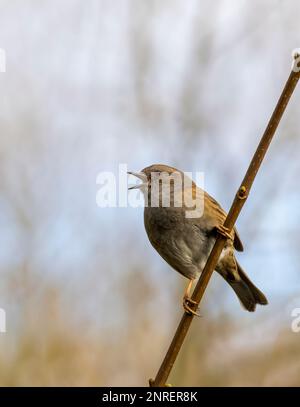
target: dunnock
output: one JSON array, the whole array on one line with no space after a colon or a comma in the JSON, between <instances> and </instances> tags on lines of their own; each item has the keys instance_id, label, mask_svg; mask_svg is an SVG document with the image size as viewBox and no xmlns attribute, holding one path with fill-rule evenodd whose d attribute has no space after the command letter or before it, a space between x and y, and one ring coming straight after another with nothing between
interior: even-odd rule
<instances>
[{"instance_id":1,"label":"dunnock","mask_svg":"<svg viewBox=\"0 0 300 407\"><path fill-rule=\"evenodd\" d=\"M254 311L257 303L264 305L268 303L263 293L252 283L235 258L234 250L243 251L243 246L235 227L229 235L223 227L226 216L226 213L217 202L209 194L197 187L195 183L182 172L174 168L165 165L157 164L145 168L139 173L128 172L144 182L128 189L140 189L145 197L144 221L147 234L152 245L166 262L177 271L189 280L183 299L183 306L186 311L197 315L193 309L193 302L190 297L190 293L193 282L201 274L216 239L218 230L228 237L215 270L230 284L244 308L249 311ZM187 194L191 194L196 206L201 207L199 199L203 202L201 216L194 217L186 216L190 208L185 205ZM164 176L169 179L169 186L167 192L169 196L169 204L164 206L163 189ZM181 177L181 184L176 184L174 175ZM156 184L154 190L154 179L158 180L158 189ZM186 187L187 180L190 186Z\"/></svg>"}]
</instances>

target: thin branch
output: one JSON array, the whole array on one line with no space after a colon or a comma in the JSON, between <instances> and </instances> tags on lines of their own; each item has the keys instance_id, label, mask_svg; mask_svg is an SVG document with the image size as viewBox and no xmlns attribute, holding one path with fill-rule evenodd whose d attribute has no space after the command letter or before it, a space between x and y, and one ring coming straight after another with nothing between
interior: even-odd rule
<instances>
[{"instance_id":1,"label":"thin branch","mask_svg":"<svg viewBox=\"0 0 300 407\"><path fill-rule=\"evenodd\" d=\"M289 101L299 80L299 54L294 55L295 62L292 70L273 113L243 180L238 190L224 224L224 228L229 232L233 229L234 225L249 194L252 185L263 160L278 126ZM157 387L161 387L165 385L171 371L187 334L193 318L193 314L184 313L166 355L156 376L155 380L149 380L150 386ZM195 311L199 305L226 242L226 235L219 234L202 273L193 292L192 299L196 302Z\"/></svg>"}]
</instances>

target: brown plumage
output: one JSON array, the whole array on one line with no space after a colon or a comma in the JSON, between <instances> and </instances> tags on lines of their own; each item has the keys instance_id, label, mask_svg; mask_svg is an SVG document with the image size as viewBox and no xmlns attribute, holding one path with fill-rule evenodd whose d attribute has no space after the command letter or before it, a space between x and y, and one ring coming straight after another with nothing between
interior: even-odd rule
<instances>
[{"instance_id":1,"label":"brown plumage","mask_svg":"<svg viewBox=\"0 0 300 407\"><path fill-rule=\"evenodd\" d=\"M196 278L198 278L203 269L217 236L217 228L222 227L226 218L226 214L217 201L204 191L199 188L180 171L172 167L158 164L143 169L140 174L134 174L143 180L143 184L134 188L141 188L146 200L144 215L145 228L149 239L153 246L169 265L192 282ZM254 311L257 304L267 305L267 300L263 293L252 283L240 266L234 256L234 250L243 251L243 246L235 227L231 234L231 238L227 240L215 270L225 279L235 292L244 308L249 311ZM162 186L158 191L160 204L156 207L151 206L151 198L153 198L153 173L157 176L170 175L179 174L182 178L191 182L189 187L176 189L175 182L171 183L170 192L170 207L164 207L162 203ZM197 202L204 198L204 206L202 216L188 219L185 212L190 209L185 204L184 197L190 194ZM192 312L190 305L189 292L191 287L190 283L184 297L184 305L185 309ZM183 203L180 207L176 207L176 202L181 199Z\"/></svg>"}]
</instances>

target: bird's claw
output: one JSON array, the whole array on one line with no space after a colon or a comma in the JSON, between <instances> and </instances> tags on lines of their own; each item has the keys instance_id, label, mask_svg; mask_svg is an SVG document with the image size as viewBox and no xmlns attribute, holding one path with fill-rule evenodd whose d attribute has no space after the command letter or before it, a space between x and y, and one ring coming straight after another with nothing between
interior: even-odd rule
<instances>
[{"instance_id":1,"label":"bird's claw","mask_svg":"<svg viewBox=\"0 0 300 407\"><path fill-rule=\"evenodd\" d=\"M195 306L199 304L198 303L190 298L188 297L184 297L183 300L183 307L185 311L187 314L191 314L195 316L201 317L201 315L194 310ZM197 308L198 310L198 307Z\"/></svg>"},{"instance_id":2,"label":"bird's claw","mask_svg":"<svg viewBox=\"0 0 300 407\"><path fill-rule=\"evenodd\" d=\"M226 227L223 225L218 225L220 226L216 226L216 228L217 232L223 236L224 237L230 240L233 240L233 238L230 233L230 230Z\"/></svg>"}]
</instances>

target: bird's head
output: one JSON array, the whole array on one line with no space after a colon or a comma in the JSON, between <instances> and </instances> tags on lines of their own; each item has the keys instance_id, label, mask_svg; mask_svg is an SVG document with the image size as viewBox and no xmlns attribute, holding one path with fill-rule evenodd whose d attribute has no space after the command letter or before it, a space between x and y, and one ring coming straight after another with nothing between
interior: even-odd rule
<instances>
[{"instance_id":1,"label":"bird's head","mask_svg":"<svg viewBox=\"0 0 300 407\"><path fill-rule=\"evenodd\" d=\"M172 179L176 176L183 176L182 171L176 169L176 168L161 164L155 164L145 168L138 173L134 172L128 172L129 175L132 175L140 179L143 183L129 187L129 190L134 189L139 189L143 191L150 189L153 181L158 179L164 181L162 180Z\"/></svg>"},{"instance_id":2,"label":"bird's head","mask_svg":"<svg viewBox=\"0 0 300 407\"><path fill-rule=\"evenodd\" d=\"M183 172L173 167L161 164L155 164L145 168L138 173L128 172L129 175L132 175L140 179L142 183L129 187L129 189L139 189L143 194L145 199L146 207L161 207L184 208L189 212L197 212L197 217L199 217L198 207L200 207L200 212L202 216L202 209L204 200L203 195L203 190L197 187L191 178ZM192 215L188 214L187 217L194 217Z\"/></svg>"}]
</instances>

